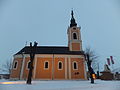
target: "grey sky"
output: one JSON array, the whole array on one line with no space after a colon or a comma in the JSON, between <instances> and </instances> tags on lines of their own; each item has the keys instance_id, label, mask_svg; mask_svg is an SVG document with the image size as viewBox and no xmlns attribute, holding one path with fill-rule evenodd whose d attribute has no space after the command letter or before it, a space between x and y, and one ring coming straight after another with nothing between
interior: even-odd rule
<instances>
[{"instance_id":1,"label":"grey sky","mask_svg":"<svg viewBox=\"0 0 120 90\"><path fill-rule=\"evenodd\" d=\"M100 60L101 64L105 63L107 57L111 55L113 55L115 60L115 64L114 67L119 67L120 63L119 61L120 59L120 41L119 43L120 35L120 0L0 0L0 54L0 62L1 62L0 66L1 68L3 62L10 59L15 53L25 46L26 40L29 44L30 41L37 41L39 45L54 45L52 46L59 45L57 46L62 45L67 46L67 29L69 25L71 16L70 15L71 9L73 8L76 21L79 27L80 25L81 27L81 31L83 43L83 49L89 46L100 56Z\"/></svg>"}]
</instances>

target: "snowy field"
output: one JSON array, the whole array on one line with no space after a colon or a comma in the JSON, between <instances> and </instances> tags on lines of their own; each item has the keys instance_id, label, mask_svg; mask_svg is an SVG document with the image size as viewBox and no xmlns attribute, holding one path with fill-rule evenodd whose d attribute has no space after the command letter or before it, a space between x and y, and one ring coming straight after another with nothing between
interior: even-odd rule
<instances>
[{"instance_id":1,"label":"snowy field","mask_svg":"<svg viewBox=\"0 0 120 90\"><path fill-rule=\"evenodd\" d=\"M0 90L120 90L120 81L107 81L95 80L95 84L90 84L90 81L77 81L73 80L59 81L32 81L32 85L28 85L24 84L27 82L23 81L10 81L0 80Z\"/></svg>"}]
</instances>

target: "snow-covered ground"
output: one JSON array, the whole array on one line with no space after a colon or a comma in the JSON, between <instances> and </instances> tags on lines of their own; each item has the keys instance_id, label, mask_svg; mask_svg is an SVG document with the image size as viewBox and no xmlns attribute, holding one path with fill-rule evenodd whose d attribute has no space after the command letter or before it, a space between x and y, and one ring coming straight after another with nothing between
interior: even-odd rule
<instances>
[{"instance_id":1,"label":"snow-covered ground","mask_svg":"<svg viewBox=\"0 0 120 90\"><path fill-rule=\"evenodd\" d=\"M79 81L72 80L58 81L60 80L56 81L32 81L32 85L26 85L26 82L24 81L10 81L0 80L0 90L120 90L120 81L107 81L95 80L95 84L90 84L90 81L80 81L78 80Z\"/></svg>"}]
</instances>

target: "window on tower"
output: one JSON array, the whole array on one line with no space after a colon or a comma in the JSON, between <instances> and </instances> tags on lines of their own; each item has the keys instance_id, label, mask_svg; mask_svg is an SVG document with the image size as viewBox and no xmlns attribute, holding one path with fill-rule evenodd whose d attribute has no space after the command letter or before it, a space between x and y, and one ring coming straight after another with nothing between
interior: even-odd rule
<instances>
[{"instance_id":1,"label":"window on tower","mask_svg":"<svg viewBox=\"0 0 120 90\"><path fill-rule=\"evenodd\" d=\"M77 39L77 34L75 33L73 33L73 39Z\"/></svg>"}]
</instances>

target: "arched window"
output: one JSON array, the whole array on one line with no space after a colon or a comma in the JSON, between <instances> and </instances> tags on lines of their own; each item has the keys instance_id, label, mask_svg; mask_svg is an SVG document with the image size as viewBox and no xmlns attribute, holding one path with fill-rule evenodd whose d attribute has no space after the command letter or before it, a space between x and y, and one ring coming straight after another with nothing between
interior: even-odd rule
<instances>
[{"instance_id":1,"label":"arched window","mask_svg":"<svg viewBox=\"0 0 120 90\"><path fill-rule=\"evenodd\" d=\"M73 33L73 39L77 39L77 34L75 33Z\"/></svg>"},{"instance_id":2,"label":"arched window","mask_svg":"<svg viewBox=\"0 0 120 90\"><path fill-rule=\"evenodd\" d=\"M15 61L13 67L13 69L17 69L18 61Z\"/></svg>"},{"instance_id":3,"label":"arched window","mask_svg":"<svg viewBox=\"0 0 120 90\"><path fill-rule=\"evenodd\" d=\"M45 61L44 65L44 69L48 69L49 67L49 62L47 61Z\"/></svg>"},{"instance_id":4,"label":"arched window","mask_svg":"<svg viewBox=\"0 0 120 90\"><path fill-rule=\"evenodd\" d=\"M78 64L75 60L73 63L73 69L76 70L78 69Z\"/></svg>"},{"instance_id":5,"label":"arched window","mask_svg":"<svg viewBox=\"0 0 120 90\"><path fill-rule=\"evenodd\" d=\"M27 67L25 68L30 69L30 61L28 61L27 66Z\"/></svg>"},{"instance_id":6,"label":"arched window","mask_svg":"<svg viewBox=\"0 0 120 90\"><path fill-rule=\"evenodd\" d=\"M58 64L58 69L61 70L63 66L61 61L59 61Z\"/></svg>"}]
</instances>

